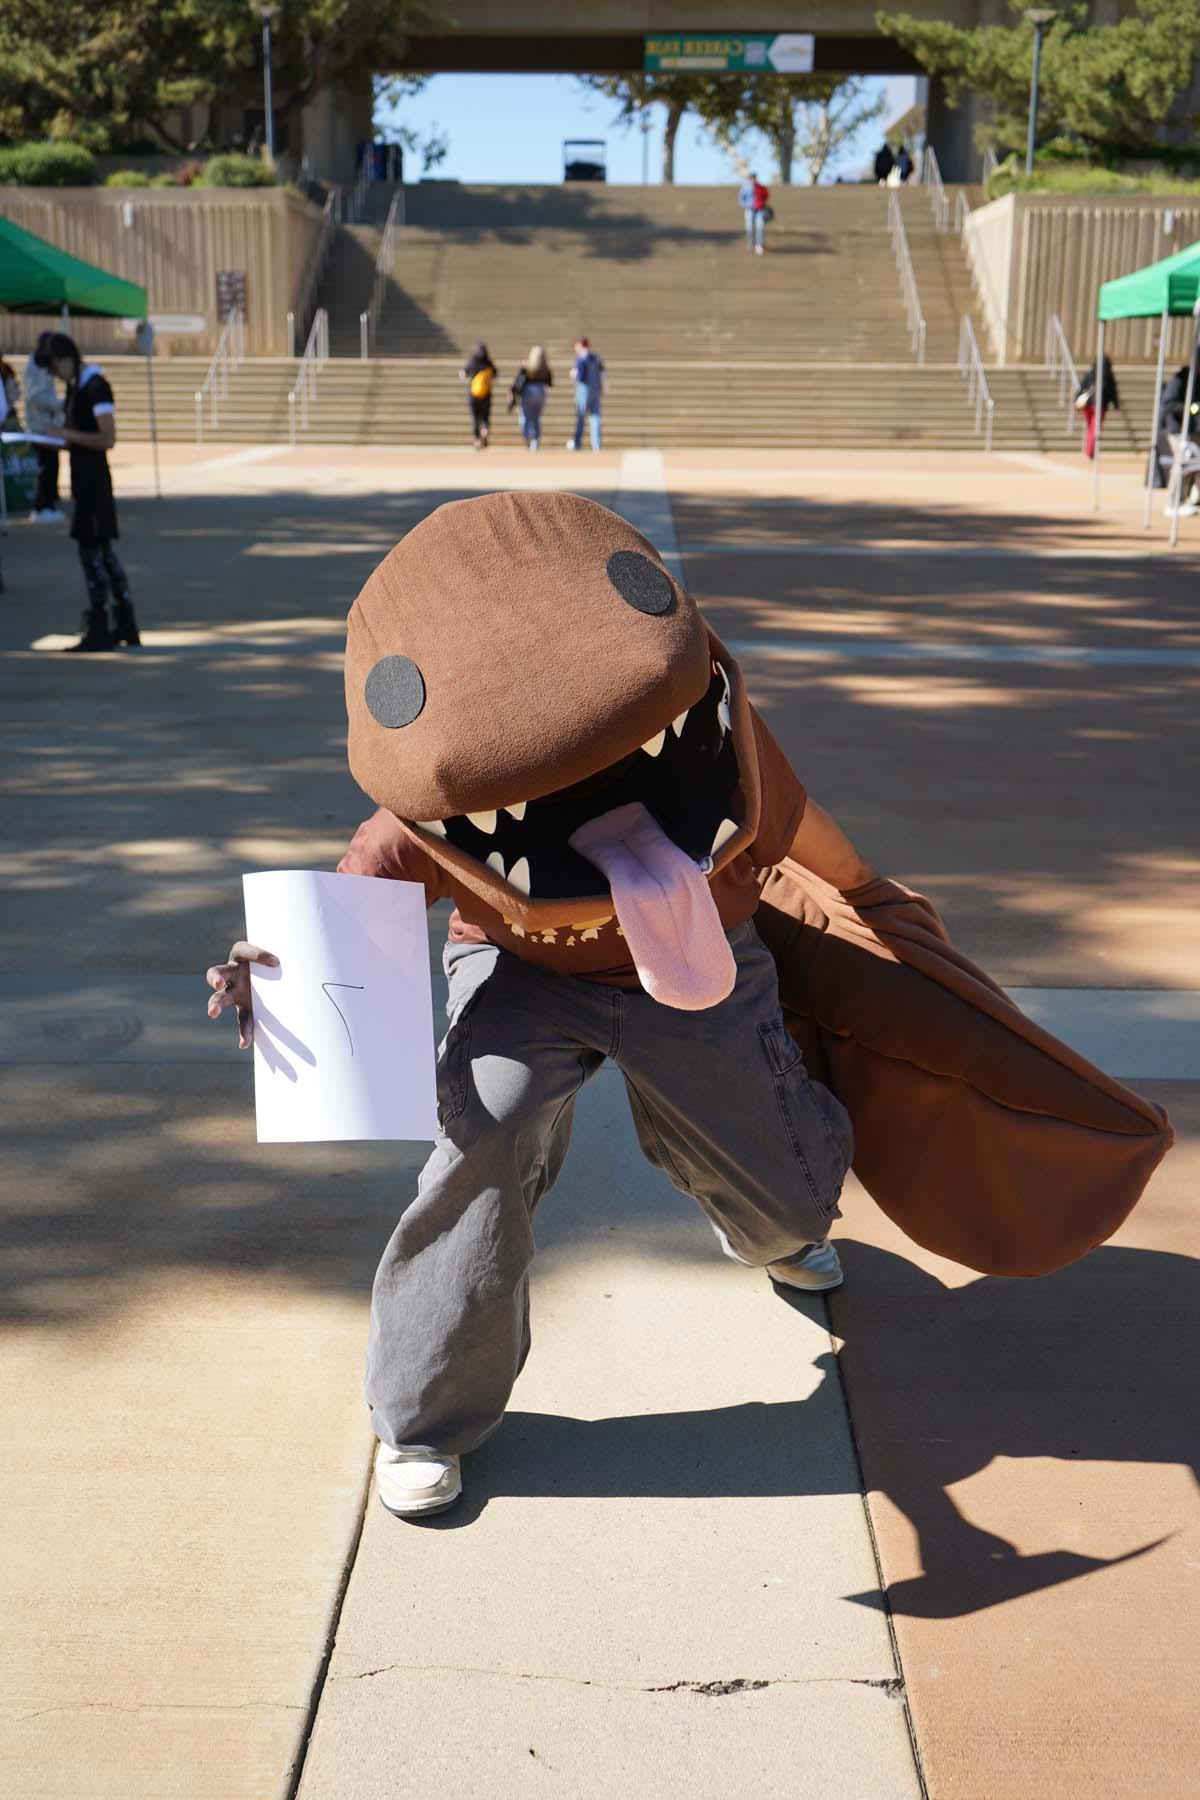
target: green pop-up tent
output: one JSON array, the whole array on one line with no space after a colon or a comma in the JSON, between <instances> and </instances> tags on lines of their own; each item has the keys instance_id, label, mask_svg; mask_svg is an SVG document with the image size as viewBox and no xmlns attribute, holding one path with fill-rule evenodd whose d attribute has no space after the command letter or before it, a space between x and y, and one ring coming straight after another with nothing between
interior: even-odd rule
<instances>
[{"instance_id":1,"label":"green pop-up tent","mask_svg":"<svg viewBox=\"0 0 1200 1800\"><path fill-rule=\"evenodd\" d=\"M74 314L88 316L145 318L147 311L146 289L89 264L6 219L0 217L0 308L13 312L55 314L65 306Z\"/></svg>"},{"instance_id":2,"label":"green pop-up tent","mask_svg":"<svg viewBox=\"0 0 1200 1800\"><path fill-rule=\"evenodd\" d=\"M48 314L64 312L84 316L146 319L148 309L145 289L73 256L53 244L5 218L0 218L0 311ZM152 372L147 358L152 443L154 448L156 492L158 488L157 441ZM0 527L7 528L7 509L0 480Z\"/></svg>"},{"instance_id":3,"label":"green pop-up tent","mask_svg":"<svg viewBox=\"0 0 1200 1800\"><path fill-rule=\"evenodd\" d=\"M1200 241L1134 273L1105 282L1099 290L1098 313L1099 327L1096 368L1098 372L1097 399L1102 398L1105 323L1124 319L1160 317L1160 328L1154 411L1147 471L1147 492L1144 525L1149 530L1151 519L1151 500L1160 421L1168 323L1172 316L1193 316L1196 321L1185 418L1189 416L1195 376L1196 352L1200 338ZM1093 504L1099 504L1100 450L1102 406L1097 406ZM1168 498L1178 504L1177 479L1181 461L1177 456ZM1177 516L1173 514L1172 543L1177 539Z\"/></svg>"}]
</instances>

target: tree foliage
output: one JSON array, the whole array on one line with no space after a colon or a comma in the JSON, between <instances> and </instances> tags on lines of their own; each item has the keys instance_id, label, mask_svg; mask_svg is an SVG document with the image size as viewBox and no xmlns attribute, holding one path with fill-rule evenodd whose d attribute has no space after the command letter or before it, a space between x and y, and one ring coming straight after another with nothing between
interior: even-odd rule
<instances>
[{"instance_id":1,"label":"tree foliage","mask_svg":"<svg viewBox=\"0 0 1200 1800\"><path fill-rule=\"evenodd\" d=\"M650 73L627 76L584 77L585 84L619 101L618 123L634 125L655 105L666 108L661 180L668 183L674 180L674 149L679 126L688 111L697 117L744 175L751 166L743 148L750 133L763 134L773 148L779 182L790 183L795 161L803 162L811 181L816 182L832 157L884 111L884 99L871 100L865 80L770 74L705 75L684 73Z\"/></svg>"},{"instance_id":2,"label":"tree foliage","mask_svg":"<svg viewBox=\"0 0 1200 1800\"><path fill-rule=\"evenodd\" d=\"M0 134L6 138L69 137L100 151L149 136L180 149L169 120L178 109L239 94L254 95L261 67L261 26L245 0L0 0ZM272 24L272 58L277 108L284 115L308 103L323 87L379 70L402 70L411 27L444 22L417 0L285 0Z\"/></svg>"},{"instance_id":3,"label":"tree foliage","mask_svg":"<svg viewBox=\"0 0 1200 1800\"><path fill-rule=\"evenodd\" d=\"M817 185L831 160L854 143L861 132L884 113L887 101L881 91L873 96L865 78L836 79L818 76L792 77L774 74L747 78L740 112L732 135L734 143L751 131L758 131L771 143L781 184L791 183L795 162L803 164L811 184Z\"/></svg>"},{"instance_id":4,"label":"tree foliage","mask_svg":"<svg viewBox=\"0 0 1200 1800\"><path fill-rule=\"evenodd\" d=\"M617 76L582 76L583 84L619 102L615 122L626 127L641 123L653 107L662 106L666 113L660 176L664 183L673 183L675 146L679 127L689 110L709 124L735 116L742 84L740 77L681 73L641 73Z\"/></svg>"},{"instance_id":5,"label":"tree foliage","mask_svg":"<svg viewBox=\"0 0 1200 1800\"><path fill-rule=\"evenodd\" d=\"M1068 0L1044 34L1038 119L1047 135L1064 132L1097 147L1115 148L1144 144L1190 86L1200 48L1200 9L1195 0L1134 0L1134 11L1114 24L1088 27L1086 7L1077 0ZM1026 133L1034 32L1021 17L1025 0L1009 0L1017 21L1013 25L966 29L905 14L878 13L879 28L904 46L930 75L941 77L950 106L974 91L991 101L992 116L978 131L980 143L1011 147L1022 145Z\"/></svg>"}]
</instances>

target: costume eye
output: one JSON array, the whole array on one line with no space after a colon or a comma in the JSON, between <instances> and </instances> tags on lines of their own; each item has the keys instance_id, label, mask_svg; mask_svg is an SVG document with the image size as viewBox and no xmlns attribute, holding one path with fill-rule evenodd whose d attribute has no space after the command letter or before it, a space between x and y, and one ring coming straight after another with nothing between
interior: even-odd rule
<instances>
[{"instance_id":1,"label":"costume eye","mask_svg":"<svg viewBox=\"0 0 1200 1800\"><path fill-rule=\"evenodd\" d=\"M672 583L664 570L644 555L634 551L620 550L609 556L606 566L606 573L611 583L628 605L642 613L653 615L663 615L671 610L674 597Z\"/></svg>"},{"instance_id":2,"label":"costume eye","mask_svg":"<svg viewBox=\"0 0 1200 1800\"><path fill-rule=\"evenodd\" d=\"M410 658L390 655L377 662L367 676L364 687L365 702L373 718L383 727L396 728L406 726L415 720L423 708L426 696L425 684L418 666Z\"/></svg>"}]
</instances>

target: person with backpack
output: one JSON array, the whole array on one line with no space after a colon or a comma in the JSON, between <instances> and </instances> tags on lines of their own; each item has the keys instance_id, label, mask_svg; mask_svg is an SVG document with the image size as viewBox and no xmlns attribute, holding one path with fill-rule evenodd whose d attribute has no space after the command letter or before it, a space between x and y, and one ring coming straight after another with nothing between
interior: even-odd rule
<instances>
[{"instance_id":1,"label":"person with backpack","mask_svg":"<svg viewBox=\"0 0 1200 1800\"><path fill-rule=\"evenodd\" d=\"M754 241L753 245L755 254L763 256L765 244L765 228L774 216L773 210L770 206L770 189L755 176L752 176L752 197L751 220Z\"/></svg>"},{"instance_id":2,"label":"person with backpack","mask_svg":"<svg viewBox=\"0 0 1200 1800\"><path fill-rule=\"evenodd\" d=\"M68 448L73 508L71 535L76 541L88 596L81 639L68 649L78 652L106 651L141 644L127 576L113 546L119 534L108 455L116 441L113 392L100 365L84 364L74 339L58 331L51 336L47 347L53 374L66 383L65 424L45 434L60 438ZM111 590L111 623L106 609Z\"/></svg>"},{"instance_id":3,"label":"person with backpack","mask_svg":"<svg viewBox=\"0 0 1200 1800\"><path fill-rule=\"evenodd\" d=\"M536 345L531 348L528 357L518 370L510 389L509 412L520 402L522 433L528 448L532 452L539 451L541 439L541 420L549 387L553 378L543 347Z\"/></svg>"},{"instance_id":4,"label":"person with backpack","mask_svg":"<svg viewBox=\"0 0 1200 1800\"><path fill-rule=\"evenodd\" d=\"M1096 366L1094 362L1081 376L1074 402L1075 409L1082 414L1086 428L1085 454L1088 459L1094 459L1097 430L1096 377ZM1119 393L1111 359L1105 355L1103 362L1100 403L1100 428L1109 410L1120 410Z\"/></svg>"},{"instance_id":5,"label":"person with backpack","mask_svg":"<svg viewBox=\"0 0 1200 1800\"><path fill-rule=\"evenodd\" d=\"M473 439L475 450L481 450L486 447L489 440L492 387L498 372L485 343L479 342L475 347L460 373L460 378L468 383L468 395L473 427Z\"/></svg>"},{"instance_id":6,"label":"person with backpack","mask_svg":"<svg viewBox=\"0 0 1200 1800\"><path fill-rule=\"evenodd\" d=\"M598 452L601 447L601 418L602 400L606 385L605 364L592 349L586 336L575 341L574 352L573 379L575 387L576 421L574 435L565 442L568 451L577 451L581 448L585 419L589 422L592 451Z\"/></svg>"}]
</instances>

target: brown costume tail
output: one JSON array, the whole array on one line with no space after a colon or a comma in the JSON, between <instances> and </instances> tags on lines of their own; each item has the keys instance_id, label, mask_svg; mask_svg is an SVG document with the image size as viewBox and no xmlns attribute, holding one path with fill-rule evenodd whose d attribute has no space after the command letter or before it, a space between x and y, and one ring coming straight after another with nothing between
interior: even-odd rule
<instances>
[{"instance_id":1,"label":"brown costume tail","mask_svg":"<svg viewBox=\"0 0 1200 1800\"><path fill-rule=\"evenodd\" d=\"M790 860L766 872L755 924L777 961L784 1014L812 1074L830 1087L850 1112L857 1141L853 1169L882 1210L922 1247L985 1274L1044 1275L1082 1256L1119 1228L1174 1139L1165 1111L1112 1079L1028 1019L986 975L955 949L931 903L886 879L844 897Z\"/></svg>"}]
</instances>

